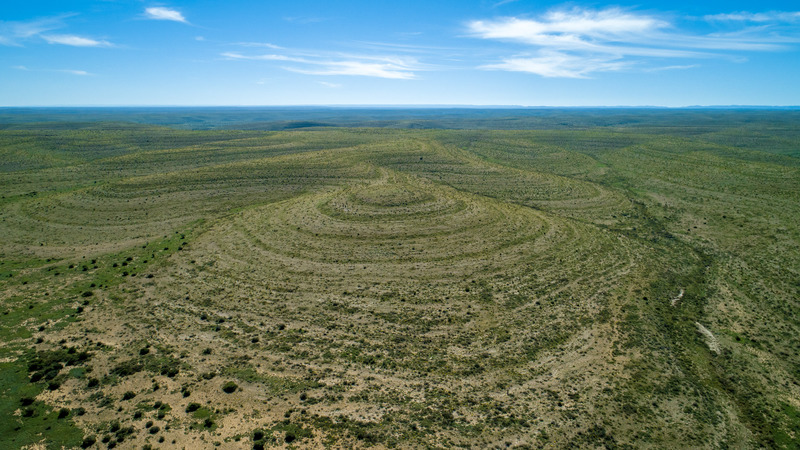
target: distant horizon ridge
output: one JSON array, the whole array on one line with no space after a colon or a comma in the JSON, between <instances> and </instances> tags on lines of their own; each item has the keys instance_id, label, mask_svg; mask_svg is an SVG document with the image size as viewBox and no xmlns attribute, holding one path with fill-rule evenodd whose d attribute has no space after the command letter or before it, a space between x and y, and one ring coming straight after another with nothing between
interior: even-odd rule
<instances>
[{"instance_id":1,"label":"distant horizon ridge","mask_svg":"<svg viewBox=\"0 0 800 450\"><path fill-rule=\"evenodd\" d=\"M336 109L376 109L380 108L401 109L521 109L525 110L536 109L665 109L669 110L692 109L800 109L800 105L696 105L674 106L648 105L585 105L571 106L549 105L488 105L466 104L313 104L259 105L186 105L177 104L173 105L7 105L0 106L0 109L103 109L126 108L158 108L205 109L209 108L276 109L284 108L297 109L329 108Z\"/></svg>"}]
</instances>

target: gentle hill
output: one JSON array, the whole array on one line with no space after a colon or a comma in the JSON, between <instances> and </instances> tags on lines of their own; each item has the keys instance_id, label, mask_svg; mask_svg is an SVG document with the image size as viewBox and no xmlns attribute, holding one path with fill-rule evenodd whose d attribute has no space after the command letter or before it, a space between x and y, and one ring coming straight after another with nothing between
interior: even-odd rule
<instances>
[{"instance_id":1,"label":"gentle hill","mask_svg":"<svg viewBox=\"0 0 800 450\"><path fill-rule=\"evenodd\" d=\"M510 111L434 115L427 112L359 111L363 118L332 120L330 111L246 112L256 128L270 124L281 130L180 130L157 125L234 122L242 117L210 112L109 111L84 111L79 123L25 124L15 111L0 133L0 312L0 333L0 448L42 444L48 447L173 445L190 448L282 446L315 447L693 447L798 447L800 423L800 175L796 112L683 111L679 113L574 111L504 117ZM538 129L487 129L500 122L524 128L534 122L558 124ZM94 122L119 119L126 113L142 124ZM371 120L387 121L382 128L356 127ZM462 130L472 119L486 129ZM34 119L63 112L39 111Z\"/></svg>"}]
</instances>

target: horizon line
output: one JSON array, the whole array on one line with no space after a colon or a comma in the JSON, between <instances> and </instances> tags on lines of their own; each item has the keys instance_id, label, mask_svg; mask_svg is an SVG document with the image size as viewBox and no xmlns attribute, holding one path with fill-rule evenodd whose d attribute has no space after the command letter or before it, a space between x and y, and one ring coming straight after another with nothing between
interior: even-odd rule
<instances>
[{"instance_id":1,"label":"horizon line","mask_svg":"<svg viewBox=\"0 0 800 450\"><path fill-rule=\"evenodd\" d=\"M211 104L205 105L158 104L150 105L145 104L139 105L132 104L130 105L0 105L0 109L87 108L226 108L335 108L339 109L348 108L371 109L380 108L403 109L417 108L422 109L558 109L589 109L593 108L602 109L800 109L800 105L689 105L675 106L653 105L532 105L460 104L287 104L265 105L215 105Z\"/></svg>"}]
</instances>

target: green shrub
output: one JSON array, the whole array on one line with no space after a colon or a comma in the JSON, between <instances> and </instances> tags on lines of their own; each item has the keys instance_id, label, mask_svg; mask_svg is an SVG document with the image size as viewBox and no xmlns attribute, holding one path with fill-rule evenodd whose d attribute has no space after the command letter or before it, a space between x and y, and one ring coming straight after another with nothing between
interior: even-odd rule
<instances>
[{"instance_id":1,"label":"green shrub","mask_svg":"<svg viewBox=\"0 0 800 450\"><path fill-rule=\"evenodd\" d=\"M190 413L198 410L202 406L198 403L196 403L192 402L187 405L186 410L187 413Z\"/></svg>"},{"instance_id":2,"label":"green shrub","mask_svg":"<svg viewBox=\"0 0 800 450\"><path fill-rule=\"evenodd\" d=\"M90 447L96 443L96 439L95 436L88 436L83 439L83 440L81 444L81 447L85 449Z\"/></svg>"}]
</instances>

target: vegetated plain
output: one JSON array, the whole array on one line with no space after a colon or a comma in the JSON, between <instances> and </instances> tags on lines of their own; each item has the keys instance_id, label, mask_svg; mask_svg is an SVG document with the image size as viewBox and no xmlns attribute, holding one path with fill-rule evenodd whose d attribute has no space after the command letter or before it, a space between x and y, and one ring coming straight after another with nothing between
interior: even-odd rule
<instances>
[{"instance_id":1,"label":"vegetated plain","mask_svg":"<svg viewBox=\"0 0 800 450\"><path fill-rule=\"evenodd\" d=\"M218 130L186 130L125 122L21 123L6 121L0 141L0 447L223 447L586 447L797 448L800 443L800 131L800 117L792 111L650 111L643 115L620 111L542 115L532 118L462 118L476 129L392 129L458 127L460 118L387 119L377 127L356 127L363 118L337 123L281 122L292 131L265 131L249 123ZM518 127L536 122L535 130L481 129Z\"/></svg>"}]
</instances>

